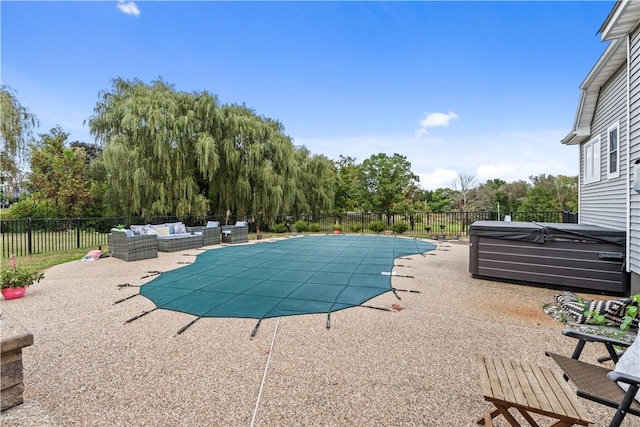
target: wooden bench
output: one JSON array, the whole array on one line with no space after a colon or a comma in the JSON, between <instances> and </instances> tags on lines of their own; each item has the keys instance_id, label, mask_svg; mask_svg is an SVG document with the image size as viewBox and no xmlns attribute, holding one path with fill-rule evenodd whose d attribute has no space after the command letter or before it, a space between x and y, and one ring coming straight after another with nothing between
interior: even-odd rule
<instances>
[{"instance_id":1,"label":"wooden bench","mask_svg":"<svg viewBox=\"0 0 640 427\"><path fill-rule=\"evenodd\" d=\"M591 423L586 411L559 372L555 372L548 368L528 364L503 358L495 358L479 355L477 358L480 375L480 381L484 398L496 406L487 412L476 422L481 425L492 426L492 419L502 414L512 427L522 426L508 410L514 407L527 421L531 426L540 427L530 414L539 414L555 420L554 427L567 427L577 425L587 425Z\"/></svg>"}]
</instances>

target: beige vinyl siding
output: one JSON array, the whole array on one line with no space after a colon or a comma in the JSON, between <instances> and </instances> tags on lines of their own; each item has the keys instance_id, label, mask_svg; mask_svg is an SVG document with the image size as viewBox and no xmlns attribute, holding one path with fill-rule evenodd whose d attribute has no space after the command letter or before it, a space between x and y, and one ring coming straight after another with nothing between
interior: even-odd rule
<instances>
[{"instance_id":1,"label":"beige vinyl siding","mask_svg":"<svg viewBox=\"0 0 640 427\"><path fill-rule=\"evenodd\" d=\"M633 178L633 165L636 160L640 159L640 31L636 30L631 34L630 51L630 88L629 125L631 130L630 135L629 154L626 158L632 167L629 185L632 189ZM640 274L640 195L631 189L630 192L630 230L628 230L630 238L629 265L631 271ZM626 179L626 164L625 169L621 169Z\"/></svg>"},{"instance_id":2,"label":"beige vinyl siding","mask_svg":"<svg viewBox=\"0 0 640 427\"><path fill-rule=\"evenodd\" d=\"M600 178L597 182L585 183L584 178L585 155L583 142L580 151L580 171L581 195L579 211L581 223L598 225L621 230L626 230L627 221L626 156L627 127L626 108L627 101L626 92L626 62L614 74L602 87L599 94L591 127L591 137L600 136ZM617 122L619 126L619 142L620 158L619 171L625 171L615 178L609 178L607 171L608 143L608 128Z\"/></svg>"}]
</instances>

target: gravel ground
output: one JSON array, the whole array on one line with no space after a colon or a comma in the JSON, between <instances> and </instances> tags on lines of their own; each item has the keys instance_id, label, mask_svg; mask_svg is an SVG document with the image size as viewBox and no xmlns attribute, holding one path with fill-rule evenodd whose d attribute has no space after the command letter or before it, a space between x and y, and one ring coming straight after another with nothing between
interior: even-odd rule
<instances>
[{"instance_id":1,"label":"gravel ground","mask_svg":"<svg viewBox=\"0 0 640 427\"><path fill-rule=\"evenodd\" d=\"M194 318L187 314L157 310L127 325L124 321L155 306L140 296L115 305L115 301L138 292L135 288L117 288L122 284L140 285L153 278L140 279L150 271L180 268L202 250L160 254L157 259L129 262L107 257L94 262L71 262L48 269L44 281L30 289L24 299L1 302L1 308L33 333L35 344L23 350L25 403L2 413L0 423L4 426L374 426L386 425L475 426L477 418L490 407L481 394L475 359L476 353L507 357L556 368L544 350L571 354L575 342L561 335L562 325L543 312L542 306L553 301L556 290L475 279L468 272L468 245L458 242L438 242L436 251L396 261L395 273L414 277L392 277L394 287L421 291L417 293L400 293L401 301L389 292L368 302L373 305L399 308L392 312L359 307L333 313L331 330L325 328L326 315L307 315L264 320L254 339L251 335L255 319L201 319L178 337L175 333ZM614 411L582 399L596 426L607 425ZM594 361L605 349L586 347L585 359ZM628 416L623 426L638 426L637 418ZM503 419L495 425L506 425Z\"/></svg>"}]
</instances>

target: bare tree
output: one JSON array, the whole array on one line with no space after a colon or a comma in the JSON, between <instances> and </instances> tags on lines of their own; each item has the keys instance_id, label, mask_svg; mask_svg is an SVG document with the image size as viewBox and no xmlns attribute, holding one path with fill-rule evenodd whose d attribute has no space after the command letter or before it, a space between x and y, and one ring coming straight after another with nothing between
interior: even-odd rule
<instances>
[{"instance_id":1,"label":"bare tree","mask_svg":"<svg viewBox=\"0 0 640 427\"><path fill-rule=\"evenodd\" d=\"M472 193L478 185L475 175L464 173L458 173L458 177L451 183L450 187L455 193L454 200L455 208L460 211L464 211L467 207Z\"/></svg>"}]
</instances>

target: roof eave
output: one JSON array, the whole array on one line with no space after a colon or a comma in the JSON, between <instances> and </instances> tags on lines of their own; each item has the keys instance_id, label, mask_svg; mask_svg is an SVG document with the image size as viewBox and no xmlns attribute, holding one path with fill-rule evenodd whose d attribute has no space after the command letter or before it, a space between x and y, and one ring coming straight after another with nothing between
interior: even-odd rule
<instances>
[{"instance_id":1,"label":"roof eave","mask_svg":"<svg viewBox=\"0 0 640 427\"><path fill-rule=\"evenodd\" d=\"M580 86L580 98L572 130L561 142L566 145L573 145L578 144L586 139L590 136L590 125L592 121L601 86L613 75L626 60L626 48L625 39L615 39L609 45Z\"/></svg>"},{"instance_id":2,"label":"roof eave","mask_svg":"<svg viewBox=\"0 0 640 427\"><path fill-rule=\"evenodd\" d=\"M611 40L625 36L631 33L637 25L640 20L640 3L636 0L618 0L602 25L598 31L601 35L602 41Z\"/></svg>"}]
</instances>

